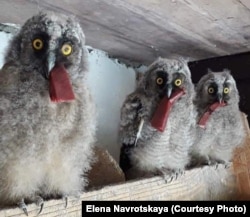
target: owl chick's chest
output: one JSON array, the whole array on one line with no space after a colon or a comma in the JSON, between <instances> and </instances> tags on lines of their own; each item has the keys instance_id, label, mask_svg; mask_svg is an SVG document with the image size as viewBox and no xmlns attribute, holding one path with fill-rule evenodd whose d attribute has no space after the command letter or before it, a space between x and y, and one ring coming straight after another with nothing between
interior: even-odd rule
<instances>
[{"instance_id":1,"label":"owl chick's chest","mask_svg":"<svg viewBox=\"0 0 250 217\"><path fill-rule=\"evenodd\" d=\"M207 122L204 129L198 128L201 133L201 140L200 144L205 144L201 146L208 150L206 151L212 152L216 151L225 152L228 147L233 146L237 143L240 138L240 136L238 132L242 130L243 131L241 122L241 118L239 112L233 108L232 108L228 107L224 107L220 108L212 113Z\"/></svg>"},{"instance_id":2,"label":"owl chick's chest","mask_svg":"<svg viewBox=\"0 0 250 217\"><path fill-rule=\"evenodd\" d=\"M222 108L224 107L220 108L216 111L213 112L208 118L207 122L205 126L206 132L216 133L221 132L225 133L228 131L232 131L234 126L236 123L238 118L238 114L236 113L234 113L233 109L227 108Z\"/></svg>"},{"instance_id":3,"label":"owl chick's chest","mask_svg":"<svg viewBox=\"0 0 250 217\"><path fill-rule=\"evenodd\" d=\"M141 137L138 142L138 147L139 147L137 152L144 153L144 156L148 156L150 158L154 161L155 158L159 158L166 159L166 156L170 154L174 154L178 147L179 146L175 144L180 144L180 146L186 142L185 136L187 133L189 126L190 128L190 123L187 123L187 117L183 109L181 113L180 107L185 103L180 101L179 104L174 105L167 119L166 127L164 131L162 132L152 127L151 122L152 117L153 113L147 117L144 125L142 131ZM188 107L186 112L190 112ZM192 115L189 116L192 118Z\"/></svg>"},{"instance_id":4,"label":"owl chick's chest","mask_svg":"<svg viewBox=\"0 0 250 217\"><path fill-rule=\"evenodd\" d=\"M26 128L28 131L39 132L39 134L47 135L51 134L55 131L62 131L75 121L78 110L77 102L66 102L60 103L52 102L49 95L49 88L48 81L32 82L28 80L24 80L20 84L17 93L14 100L15 107L13 116L15 115L18 120L20 127Z\"/></svg>"}]
</instances>

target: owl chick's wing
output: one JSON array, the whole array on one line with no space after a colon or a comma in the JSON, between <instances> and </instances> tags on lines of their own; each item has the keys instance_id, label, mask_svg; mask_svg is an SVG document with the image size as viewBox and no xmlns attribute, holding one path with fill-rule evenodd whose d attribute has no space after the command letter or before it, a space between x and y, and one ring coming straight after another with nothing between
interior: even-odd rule
<instances>
[{"instance_id":1,"label":"owl chick's wing","mask_svg":"<svg viewBox=\"0 0 250 217\"><path fill-rule=\"evenodd\" d=\"M143 104L143 100L144 96L143 95L140 91L136 91L128 96L123 104L121 111L121 116L120 127L119 136L120 144L122 144L120 152L120 166L123 170L124 171L128 170L131 166L130 158L130 154L133 149L136 145L137 141L140 137L144 121L143 117L145 112L145 109Z\"/></svg>"}]
</instances>

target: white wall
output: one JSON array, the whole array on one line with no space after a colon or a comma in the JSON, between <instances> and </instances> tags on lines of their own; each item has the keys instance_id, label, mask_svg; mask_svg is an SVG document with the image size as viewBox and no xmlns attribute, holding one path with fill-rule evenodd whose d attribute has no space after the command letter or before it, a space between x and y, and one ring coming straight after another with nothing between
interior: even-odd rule
<instances>
[{"instance_id":1,"label":"white wall","mask_svg":"<svg viewBox=\"0 0 250 217\"><path fill-rule=\"evenodd\" d=\"M0 68L2 67L3 63L5 50L7 46L8 41L12 38L12 35L7 33L3 32L0 31Z\"/></svg>"},{"instance_id":2,"label":"white wall","mask_svg":"<svg viewBox=\"0 0 250 217\"><path fill-rule=\"evenodd\" d=\"M97 136L98 141L98 145L106 148L114 157L118 162L119 156L119 152L120 148L118 144L118 140L117 136L120 117L120 109L125 98L128 94L134 90L135 86L135 72L133 68L127 68L125 64L120 64L115 60L108 58L107 54L102 51L98 50L93 50L89 55L89 67L90 71L88 75L88 83L90 88L98 110L98 120L99 128Z\"/></svg>"},{"instance_id":3,"label":"white wall","mask_svg":"<svg viewBox=\"0 0 250 217\"><path fill-rule=\"evenodd\" d=\"M120 109L123 102L127 94L133 91L135 87L135 71L134 69L123 64L118 63L118 60L110 59L106 53L97 49L93 49L93 51L89 53L89 65L88 84L90 88L93 98L97 107L98 117L98 122L97 143L98 145L106 148L118 162L119 156L119 150L120 148L117 142L118 138L117 137L120 115ZM3 64L3 58L4 52L8 42L12 35L0 31L0 69Z\"/></svg>"}]
</instances>

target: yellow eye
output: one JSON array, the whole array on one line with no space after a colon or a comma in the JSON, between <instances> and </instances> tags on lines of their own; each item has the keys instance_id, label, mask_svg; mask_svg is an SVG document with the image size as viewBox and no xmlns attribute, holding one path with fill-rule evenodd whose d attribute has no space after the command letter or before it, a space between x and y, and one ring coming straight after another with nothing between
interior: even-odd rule
<instances>
[{"instance_id":1,"label":"yellow eye","mask_svg":"<svg viewBox=\"0 0 250 217\"><path fill-rule=\"evenodd\" d=\"M61 49L62 54L65 56L67 56L71 54L72 52L72 46L69 44L64 44Z\"/></svg>"},{"instance_id":2,"label":"yellow eye","mask_svg":"<svg viewBox=\"0 0 250 217\"><path fill-rule=\"evenodd\" d=\"M43 41L39 38L35 39L34 39L32 43L34 49L37 50L41 50L42 49L44 45Z\"/></svg>"},{"instance_id":3,"label":"yellow eye","mask_svg":"<svg viewBox=\"0 0 250 217\"><path fill-rule=\"evenodd\" d=\"M230 91L231 90L227 87L225 87L223 91L225 93L223 94L228 94Z\"/></svg>"},{"instance_id":4,"label":"yellow eye","mask_svg":"<svg viewBox=\"0 0 250 217\"><path fill-rule=\"evenodd\" d=\"M182 84L182 80L180 79L176 79L174 83L176 87L177 85L177 87L180 86Z\"/></svg>"},{"instance_id":5,"label":"yellow eye","mask_svg":"<svg viewBox=\"0 0 250 217\"><path fill-rule=\"evenodd\" d=\"M211 94L213 94L215 90L214 89L213 87L209 87L208 89L208 93Z\"/></svg>"},{"instance_id":6,"label":"yellow eye","mask_svg":"<svg viewBox=\"0 0 250 217\"><path fill-rule=\"evenodd\" d=\"M163 78L159 77L156 79L156 83L159 85L162 85L164 81Z\"/></svg>"}]
</instances>

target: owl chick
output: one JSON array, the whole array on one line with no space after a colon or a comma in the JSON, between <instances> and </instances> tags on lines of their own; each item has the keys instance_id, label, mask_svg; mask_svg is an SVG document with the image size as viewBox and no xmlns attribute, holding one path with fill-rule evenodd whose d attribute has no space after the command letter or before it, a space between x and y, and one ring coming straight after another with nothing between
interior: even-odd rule
<instances>
[{"instance_id":1,"label":"owl chick","mask_svg":"<svg viewBox=\"0 0 250 217\"><path fill-rule=\"evenodd\" d=\"M239 96L235 80L227 69L221 72L215 72L209 71L209 73L203 76L198 83L196 89L195 105L197 106L198 115L197 124L198 122L197 133L197 140L192 151L193 159L193 164L207 164L216 165L219 163L223 163L227 167L232 158L232 154L235 147L241 144L245 136L244 125L241 113L239 109Z\"/></svg>"},{"instance_id":2,"label":"owl chick","mask_svg":"<svg viewBox=\"0 0 250 217\"><path fill-rule=\"evenodd\" d=\"M93 155L92 150L95 139L96 124L95 113L95 108L85 81L87 71L86 64L85 36L78 22L73 17L49 12L42 12L27 20L10 44L6 56L4 65L0 72L0 201L1 205L18 203L27 215L25 201L38 202L43 207L43 198L51 196L60 196L65 197L78 195L83 190L87 183L86 172L90 169Z\"/></svg>"},{"instance_id":3,"label":"owl chick","mask_svg":"<svg viewBox=\"0 0 250 217\"><path fill-rule=\"evenodd\" d=\"M121 117L119 135L121 145L120 158L120 165L128 179L150 176L156 174L162 174L166 182L171 181L184 171L185 166L189 161L189 150L193 143L193 130L195 125L196 113L193 103L194 95L194 87L191 80L191 74L186 63L180 60L176 60L159 58L149 66L143 78L135 91L128 95L121 109Z\"/></svg>"}]
</instances>

